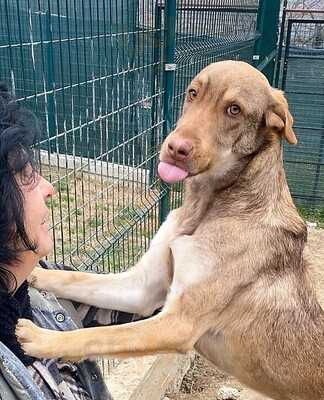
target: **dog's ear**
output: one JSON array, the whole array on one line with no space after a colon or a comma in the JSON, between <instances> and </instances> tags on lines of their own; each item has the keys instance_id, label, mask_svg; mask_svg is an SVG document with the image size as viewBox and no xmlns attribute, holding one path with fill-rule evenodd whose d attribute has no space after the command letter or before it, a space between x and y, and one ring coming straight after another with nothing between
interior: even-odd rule
<instances>
[{"instance_id":1,"label":"dog's ear","mask_svg":"<svg viewBox=\"0 0 324 400\"><path fill-rule=\"evenodd\" d=\"M283 92L277 89L271 89L272 99L269 108L266 112L265 116L265 120L267 127L274 129L281 133L286 139L290 144L297 144L297 139L294 132L292 128L293 124L293 118L288 108L288 104Z\"/></svg>"}]
</instances>

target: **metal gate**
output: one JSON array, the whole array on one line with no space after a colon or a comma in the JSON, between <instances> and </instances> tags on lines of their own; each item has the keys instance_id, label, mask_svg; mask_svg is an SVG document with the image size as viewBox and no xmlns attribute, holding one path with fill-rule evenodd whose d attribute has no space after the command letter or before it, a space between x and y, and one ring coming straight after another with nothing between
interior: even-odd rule
<instances>
[{"instance_id":1,"label":"metal gate","mask_svg":"<svg viewBox=\"0 0 324 400\"><path fill-rule=\"evenodd\" d=\"M279 86L285 91L295 122L294 126L299 140L298 147L285 145L285 164L290 188L296 203L307 215L316 213L322 214L324 209L324 19L305 19L291 18L286 21L284 17L280 43L279 52L283 54L282 62L278 64L277 79Z\"/></svg>"}]
</instances>

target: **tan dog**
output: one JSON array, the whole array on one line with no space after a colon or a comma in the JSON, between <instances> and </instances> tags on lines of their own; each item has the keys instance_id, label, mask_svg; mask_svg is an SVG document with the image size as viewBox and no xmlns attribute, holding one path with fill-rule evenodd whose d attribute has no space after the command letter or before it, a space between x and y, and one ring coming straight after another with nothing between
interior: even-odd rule
<instances>
[{"instance_id":1,"label":"tan dog","mask_svg":"<svg viewBox=\"0 0 324 400\"><path fill-rule=\"evenodd\" d=\"M25 320L19 321L16 334L28 354L39 357L77 359L93 356L137 356L155 353L186 352L194 348L216 365L252 388L278 400L311 400L324 399L324 314L308 281L303 254L307 234L305 225L295 208L287 186L282 159L282 137L292 144L296 141L286 100L281 92L272 88L262 74L246 63L228 61L212 64L197 75L189 86L183 112L175 130L169 135L162 147L159 173L164 180L171 182L187 178L184 206L171 213L153 240L149 249L135 268L120 274L99 275L77 272L48 271L37 268L33 274L34 286L54 292L57 296L101 307L149 315L163 304L161 313L149 319L120 326L93 328L62 333L42 329Z\"/></svg>"}]
</instances>

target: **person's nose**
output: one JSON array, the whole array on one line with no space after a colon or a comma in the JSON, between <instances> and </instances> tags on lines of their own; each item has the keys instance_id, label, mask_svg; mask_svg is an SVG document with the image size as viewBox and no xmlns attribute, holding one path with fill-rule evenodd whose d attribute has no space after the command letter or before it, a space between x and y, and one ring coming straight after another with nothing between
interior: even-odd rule
<instances>
[{"instance_id":1,"label":"person's nose","mask_svg":"<svg viewBox=\"0 0 324 400\"><path fill-rule=\"evenodd\" d=\"M42 177L41 178L41 183L40 181L41 187L41 188L44 198L47 199L55 195L55 190L53 186L49 181Z\"/></svg>"}]
</instances>

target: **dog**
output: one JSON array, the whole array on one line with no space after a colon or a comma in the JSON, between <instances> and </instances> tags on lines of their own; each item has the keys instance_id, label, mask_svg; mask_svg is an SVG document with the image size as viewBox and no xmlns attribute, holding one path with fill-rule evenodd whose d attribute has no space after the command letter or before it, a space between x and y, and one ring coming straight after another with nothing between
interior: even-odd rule
<instances>
[{"instance_id":1,"label":"dog","mask_svg":"<svg viewBox=\"0 0 324 400\"><path fill-rule=\"evenodd\" d=\"M296 145L297 140L292 128L293 120L283 93L271 87L262 73L246 63L237 61L223 61L209 65L196 76L188 87L181 117L162 145L158 170L161 178L167 182L185 181L185 197L183 206L171 212L153 239L147 252L133 269L117 274L98 275L89 273L35 269L31 278L34 286L54 292L57 296L104 308L114 309L149 316L161 306L163 311L149 318L120 326L100 327L64 332L45 330L26 320L20 320L17 325L16 334L26 353L38 357L77 360L94 356L132 357L160 353L197 351L222 370L236 377L245 385L276 400L324 400L324 314L316 298L308 277L303 252L307 237L307 229L294 204L287 185L283 164L282 140Z\"/></svg>"}]
</instances>

